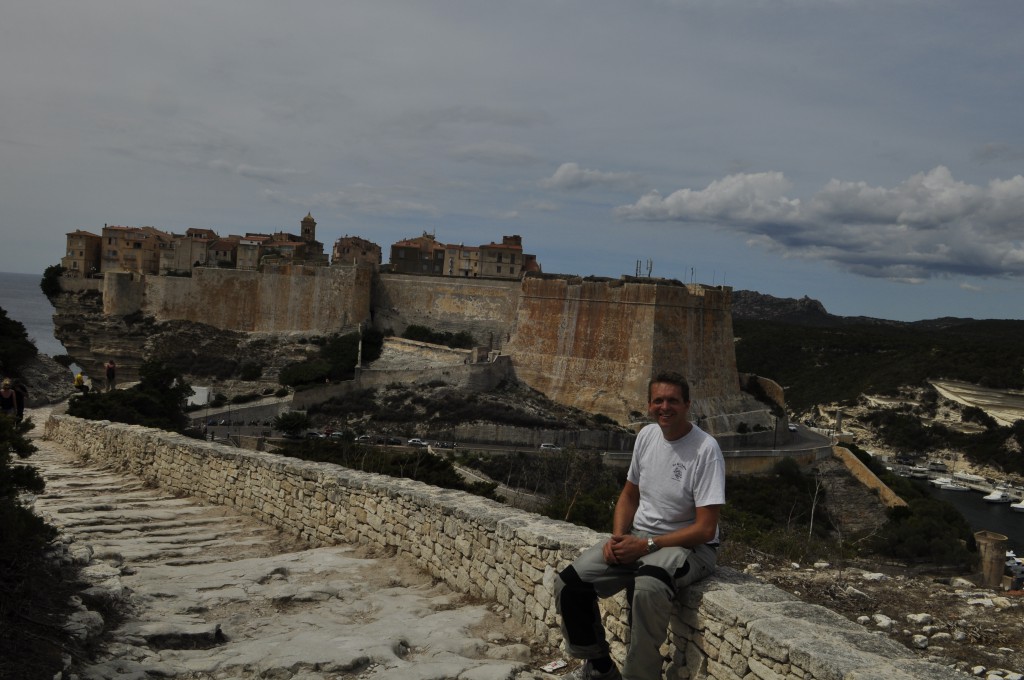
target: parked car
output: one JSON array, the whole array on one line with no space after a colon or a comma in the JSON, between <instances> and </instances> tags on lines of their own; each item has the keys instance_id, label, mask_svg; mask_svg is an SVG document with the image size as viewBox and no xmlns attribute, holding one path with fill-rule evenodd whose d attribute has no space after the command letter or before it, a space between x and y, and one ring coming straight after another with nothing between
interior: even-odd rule
<instances>
[{"instance_id":1,"label":"parked car","mask_svg":"<svg viewBox=\"0 0 1024 680\"><path fill-rule=\"evenodd\" d=\"M385 441L389 445L402 445L403 443L402 439L397 437L390 437Z\"/></svg>"},{"instance_id":2,"label":"parked car","mask_svg":"<svg viewBox=\"0 0 1024 680\"><path fill-rule=\"evenodd\" d=\"M423 440L418 438L413 438L408 440L407 445L414 447L425 447L429 444Z\"/></svg>"},{"instance_id":3,"label":"parked car","mask_svg":"<svg viewBox=\"0 0 1024 680\"><path fill-rule=\"evenodd\" d=\"M560 447L553 443L541 443L538 450L545 451L561 451L561 447Z\"/></svg>"},{"instance_id":4,"label":"parked car","mask_svg":"<svg viewBox=\"0 0 1024 680\"><path fill-rule=\"evenodd\" d=\"M788 426L788 430L791 432L796 432L798 428L796 424L794 423L789 423Z\"/></svg>"},{"instance_id":5,"label":"parked car","mask_svg":"<svg viewBox=\"0 0 1024 680\"><path fill-rule=\"evenodd\" d=\"M369 435L364 434L356 437L355 441L361 443L372 443L373 437Z\"/></svg>"}]
</instances>

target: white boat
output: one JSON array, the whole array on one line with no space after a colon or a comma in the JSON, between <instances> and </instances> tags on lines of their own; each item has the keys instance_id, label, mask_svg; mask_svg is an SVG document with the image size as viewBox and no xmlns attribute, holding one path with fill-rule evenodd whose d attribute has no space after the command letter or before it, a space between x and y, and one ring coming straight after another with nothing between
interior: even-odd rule
<instances>
[{"instance_id":1,"label":"white boat","mask_svg":"<svg viewBox=\"0 0 1024 680\"><path fill-rule=\"evenodd\" d=\"M936 477L929 480L929 483L937 487L941 488L944 484L948 484L952 483L952 479L949 477Z\"/></svg>"},{"instance_id":2,"label":"white boat","mask_svg":"<svg viewBox=\"0 0 1024 680\"><path fill-rule=\"evenodd\" d=\"M915 478L922 479L928 477L928 472L927 468L919 466L913 466L908 468L908 473L911 478Z\"/></svg>"},{"instance_id":3,"label":"white boat","mask_svg":"<svg viewBox=\"0 0 1024 680\"><path fill-rule=\"evenodd\" d=\"M944 490L951 491L968 491L972 490L968 486L951 481L941 485L940 488Z\"/></svg>"},{"instance_id":4,"label":"white boat","mask_svg":"<svg viewBox=\"0 0 1024 680\"><path fill-rule=\"evenodd\" d=\"M1014 499L1009 494L1004 491L998 490L994 490L981 499L989 503L1011 503Z\"/></svg>"},{"instance_id":5,"label":"white boat","mask_svg":"<svg viewBox=\"0 0 1024 680\"><path fill-rule=\"evenodd\" d=\"M1021 502L1013 503L1009 506L1011 510L1024 513L1024 501L1019 501Z\"/></svg>"}]
</instances>

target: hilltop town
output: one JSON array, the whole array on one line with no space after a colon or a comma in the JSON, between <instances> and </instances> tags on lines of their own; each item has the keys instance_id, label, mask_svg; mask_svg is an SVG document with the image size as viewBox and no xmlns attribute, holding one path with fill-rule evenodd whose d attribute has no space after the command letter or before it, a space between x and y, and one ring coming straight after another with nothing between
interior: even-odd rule
<instances>
[{"instance_id":1,"label":"hilltop town","mask_svg":"<svg viewBox=\"0 0 1024 680\"><path fill-rule=\"evenodd\" d=\"M492 385L510 376L562 404L629 424L644 403L647 379L659 370L678 370L691 377L697 399L693 413L716 435L767 432L777 424L768 406L742 390L733 347L730 288L646 277L601 278L543 273L538 256L525 252L518 234L477 246L443 243L430 233L391 244L386 265L379 245L353 235L338 239L329 258L316 237L316 220L307 213L297 234L282 232L221 237L209 229L190 229L178 236L150 227L105 226L99 235L80 230L68 234L59 294L53 297L55 334L89 376L99 376L102 364L113 357L128 381L144 359L166 353L191 353L227 366L258 363L262 379L273 381L285 362L295 360L296 343L373 328L391 338L414 326L471 337L476 350L445 372L458 384ZM439 377L405 373L395 379L414 383ZM781 391L767 381L756 391L781 398ZM266 349L274 345L287 346L280 354Z\"/></svg>"},{"instance_id":2,"label":"hilltop town","mask_svg":"<svg viewBox=\"0 0 1024 680\"><path fill-rule=\"evenodd\" d=\"M337 239L329 256L316 236L317 223L310 212L301 220L298 234L283 231L222 236L208 228L188 228L182 235L150 227L104 225L99 235L82 229L67 234L66 255L60 260L66 276L72 278L101 276L108 272L124 272L145 275L190 276L195 268L208 267L243 270L259 270L267 266L285 264L314 266L365 264L375 266L382 265L382 250L379 245L361 237L347 235ZM536 256L524 253L520 235L504 236L501 242L470 246L442 243L425 231L420 237L404 239L391 245L388 271L443 276L519 279L527 272L541 272Z\"/></svg>"}]
</instances>

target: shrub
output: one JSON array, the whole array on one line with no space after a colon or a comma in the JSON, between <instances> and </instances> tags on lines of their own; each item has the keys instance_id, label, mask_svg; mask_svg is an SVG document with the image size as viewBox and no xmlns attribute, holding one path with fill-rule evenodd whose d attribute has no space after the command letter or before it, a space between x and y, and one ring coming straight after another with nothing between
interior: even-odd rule
<instances>
[{"instance_id":1,"label":"shrub","mask_svg":"<svg viewBox=\"0 0 1024 680\"><path fill-rule=\"evenodd\" d=\"M43 293L48 299L52 299L60 295L62 291L60 281L65 269L62 265L58 264L49 266L45 269L40 283L40 287Z\"/></svg>"},{"instance_id":2,"label":"shrub","mask_svg":"<svg viewBox=\"0 0 1024 680\"><path fill-rule=\"evenodd\" d=\"M91 392L87 394L73 396L68 403L68 415L96 420L104 420L141 425L179 432L183 432L189 422L186 413L187 397L192 394L192 388L182 380L181 376L163 363L150 361L140 366L140 382L128 389L105 392Z\"/></svg>"}]
</instances>

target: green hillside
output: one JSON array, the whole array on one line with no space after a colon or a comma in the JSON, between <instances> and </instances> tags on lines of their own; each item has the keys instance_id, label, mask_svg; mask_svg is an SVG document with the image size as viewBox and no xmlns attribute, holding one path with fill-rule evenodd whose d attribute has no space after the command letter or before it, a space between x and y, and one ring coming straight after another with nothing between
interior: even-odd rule
<instances>
[{"instance_id":1,"label":"green hillside","mask_svg":"<svg viewBox=\"0 0 1024 680\"><path fill-rule=\"evenodd\" d=\"M900 386L920 386L930 379L948 379L965 381L987 387L1021 389L1024 385L1024 320L939 320L904 324L873 323L869 320L843 321L834 316L838 323L830 326L812 325L738 318L734 320L737 366L740 371L770 378L784 387L789 409L800 411L822 403L853 403L860 394L894 394Z\"/></svg>"}]
</instances>

